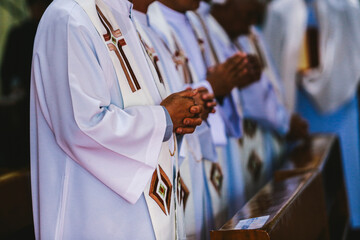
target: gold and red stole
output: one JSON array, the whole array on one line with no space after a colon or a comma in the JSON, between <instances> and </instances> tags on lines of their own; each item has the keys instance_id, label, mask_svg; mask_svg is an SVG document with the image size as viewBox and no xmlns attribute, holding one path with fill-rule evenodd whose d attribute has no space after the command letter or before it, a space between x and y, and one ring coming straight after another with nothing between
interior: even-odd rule
<instances>
[{"instance_id":1,"label":"gold and red stole","mask_svg":"<svg viewBox=\"0 0 360 240\"><path fill-rule=\"evenodd\" d=\"M76 0L88 15L104 43L107 49L115 69L125 108L133 106L150 105L154 105L155 103L153 98L147 89L146 84L136 60L129 47L127 40L121 31L111 11L102 0ZM144 191L144 195L147 203L156 239L175 239L176 235L175 221L174 184L173 164L177 162L177 158L176 139L174 138L162 144L158 159L158 164L149 182Z\"/></svg>"}]
</instances>

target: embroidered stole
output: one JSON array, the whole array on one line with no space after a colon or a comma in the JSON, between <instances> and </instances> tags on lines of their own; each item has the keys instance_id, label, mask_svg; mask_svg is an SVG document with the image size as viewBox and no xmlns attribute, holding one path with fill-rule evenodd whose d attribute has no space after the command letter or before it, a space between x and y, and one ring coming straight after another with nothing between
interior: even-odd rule
<instances>
[{"instance_id":1,"label":"embroidered stole","mask_svg":"<svg viewBox=\"0 0 360 240\"><path fill-rule=\"evenodd\" d=\"M189 239L196 239L196 236L200 237L203 225L196 217L200 211L203 215L203 209L199 209L196 207L200 200L202 208L204 187L202 174L203 172L202 162L203 158L201 150L201 146L197 134L198 134L198 130L193 134L184 136L180 151L180 157L182 160L179 166L177 200L177 210L182 211L184 216L185 221L186 237ZM152 6L152 13L162 20L156 22L155 25L160 24L162 29L167 29L164 33L165 39L162 39L164 45L172 56L174 63L183 82L182 84L190 84L199 82L196 73L186 56L184 49L178 36L168 24L163 16L160 8L156 4ZM201 199L195 199L194 193L194 189L202 195ZM200 182L194 180L192 174L197 173L201 179Z\"/></svg>"},{"instance_id":2,"label":"embroidered stole","mask_svg":"<svg viewBox=\"0 0 360 240\"><path fill-rule=\"evenodd\" d=\"M272 67L263 48L260 43L257 35L252 31L248 37L250 45L250 51L256 55L257 55L259 59L262 66L262 68L264 72L270 81L272 85L279 102L284 104L284 96L281 89L282 89L279 84L280 84L277 79L276 75L271 67Z\"/></svg>"},{"instance_id":3,"label":"embroidered stole","mask_svg":"<svg viewBox=\"0 0 360 240\"><path fill-rule=\"evenodd\" d=\"M141 44L144 53L151 70L153 76L155 80L155 84L156 84L159 91L160 96L164 99L171 93L169 88L168 83L165 78L165 76L162 64L159 63L159 59L158 55L155 50L146 32L139 23L135 20L134 21L134 22Z\"/></svg>"},{"instance_id":4,"label":"embroidered stole","mask_svg":"<svg viewBox=\"0 0 360 240\"><path fill-rule=\"evenodd\" d=\"M180 152L180 156L182 159L181 163L175 171L176 175L176 181L173 186L176 186L175 193L177 232L178 239L185 239L196 233L195 228L196 223L194 213L195 209L192 188L192 181L190 171L189 161L196 161L200 163L202 158L201 152L195 150L201 148L197 138L195 135L186 135L185 134ZM189 84L193 83L193 79L188 60L183 51L175 36L171 34L171 38L173 41L175 51L171 51L169 47L163 42L164 46L172 57L177 70L184 82ZM143 28L135 20L138 31L145 47L153 48L151 41ZM190 154L193 159L189 160ZM161 69L161 64L159 64L159 69ZM166 78L164 83L167 83Z\"/></svg>"},{"instance_id":5,"label":"embroidered stole","mask_svg":"<svg viewBox=\"0 0 360 240\"><path fill-rule=\"evenodd\" d=\"M246 182L244 185L245 187L245 191L247 194L247 201L249 198L250 194L255 187L258 183L260 178L263 174L263 168L265 157L266 157L265 152L264 134L261 129L255 121L248 119L244 119L242 128L243 130L243 137L239 141L239 145L240 149L243 174ZM239 41L235 41L234 45L239 50L244 52L244 48ZM256 51L256 47L252 46L251 45L252 49L250 49L251 53L259 54Z\"/></svg>"},{"instance_id":6,"label":"embroidered stole","mask_svg":"<svg viewBox=\"0 0 360 240\"><path fill-rule=\"evenodd\" d=\"M227 165L226 158L226 151L223 146L216 146L217 158L217 162L214 162L204 159L203 164L204 170L206 177L206 184L210 195L211 201L205 204L211 204L212 212L211 220L213 220L214 227L210 221L210 227L220 228L226 220L227 216L228 194L228 177L225 170ZM216 53L210 37L208 29L202 17L196 12L188 12L187 15L191 26L200 48L203 60L207 68L209 68L219 64L219 59ZM195 22L197 18L203 31L196 27ZM209 45L210 52L206 51L205 42L206 40ZM221 110L217 107L218 115ZM210 125L212 124L211 119L209 119ZM206 57L208 52L209 59ZM218 119L217 121L222 121L222 119ZM215 116L220 118L220 115Z\"/></svg>"},{"instance_id":7,"label":"embroidered stole","mask_svg":"<svg viewBox=\"0 0 360 240\"><path fill-rule=\"evenodd\" d=\"M244 137L239 141L240 145L242 160L242 168L244 171L243 175L245 182L245 189L247 200L261 187L272 168L273 161L276 161L283 149L283 142L272 133L264 133L267 131L259 127L257 123L249 119L245 119L243 123L243 127ZM248 45L248 51L253 54L255 54L260 58L264 67L264 72L270 81L274 89L276 96L281 103L283 103L283 96L278 82L274 73L272 72L271 65L267 58L264 50L259 43L256 34L251 32L251 35L246 38ZM272 154L268 154L265 152L266 144L272 144ZM236 41L237 45L243 49L243 47L239 41ZM265 134L271 134L271 137L267 138Z\"/></svg>"},{"instance_id":8,"label":"embroidered stole","mask_svg":"<svg viewBox=\"0 0 360 240\"><path fill-rule=\"evenodd\" d=\"M198 18L204 30L205 36L208 40L209 45L212 57L213 57L213 62L215 62L217 64L221 63L220 62L215 50L215 48L210 36L209 30L206 24L205 23L204 19L202 17L198 12L194 11L194 13Z\"/></svg>"},{"instance_id":9,"label":"embroidered stole","mask_svg":"<svg viewBox=\"0 0 360 240\"><path fill-rule=\"evenodd\" d=\"M277 98L279 102L285 105L285 97L281 86L276 73L274 71L274 66L268 56L260 39L259 39L255 29L252 29L250 34L247 38L249 41L250 52L255 54L260 57L264 67L264 72L270 81L275 92ZM271 157L273 161L279 161L282 153L284 152L285 148L284 144L284 140L276 136L275 134L271 133L271 137L267 139L269 140L271 145L272 153ZM239 41L237 41L237 42L240 47ZM279 165L276 162L275 165Z\"/></svg>"},{"instance_id":10,"label":"embroidered stole","mask_svg":"<svg viewBox=\"0 0 360 240\"><path fill-rule=\"evenodd\" d=\"M206 65L207 68L211 67L220 63L219 59L216 53L215 48L211 39L210 35L209 30L204 20L200 14L195 11L192 11L187 13L190 23L196 37L202 54L203 60ZM200 31L200 29L196 27L194 23L192 21L193 17L194 19L196 18L200 24L203 31ZM206 40L209 46L209 56L207 56L211 59L206 58L206 54L205 41Z\"/></svg>"},{"instance_id":11,"label":"embroidered stole","mask_svg":"<svg viewBox=\"0 0 360 240\"><path fill-rule=\"evenodd\" d=\"M192 192L190 176L190 172L188 164L188 159L185 159L182 163L180 168L178 162L174 166L174 171L175 175L174 182L174 194L176 210L176 229L177 239L186 239L185 220L185 209L188 205L193 206L192 201L190 194ZM135 24L138 31L139 37L143 45L143 49L148 57L148 61L152 61L151 62L154 66L152 73L159 76L159 80L158 82L162 84L169 95L170 91L168 85L169 84L165 76L162 64L158 64L159 59L158 58L149 36L144 28L135 20ZM183 141L185 142L188 135L185 135Z\"/></svg>"},{"instance_id":12,"label":"embroidered stole","mask_svg":"<svg viewBox=\"0 0 360 240\"><path fill-rule=\"evenodd\" d=\"M108 50L114 66L123 98L124 108L139 105L155 105L154 101L147 89L146 84L132 53L127 45L127 41L121 31L111 11L102 0L88 1L90 0L76 0L88 15L98 32ZM173 163L177 163L176 138L162 144L158 159L158 164L147 186L144 191L144 195L147 203L156 239L164 240L176 238L175 221L174 185ZM170 151L175 151L172 157Z\"/></svg>"}]
</instances>

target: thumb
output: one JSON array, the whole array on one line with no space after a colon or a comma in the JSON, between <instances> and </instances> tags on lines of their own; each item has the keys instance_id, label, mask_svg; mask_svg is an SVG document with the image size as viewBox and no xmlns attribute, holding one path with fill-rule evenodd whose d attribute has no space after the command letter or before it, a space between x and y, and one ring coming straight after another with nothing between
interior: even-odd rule
<instances>
[{"instance_id":1,"label":"thumb","mask_svg":"<svg viewBox=\"0 0 360 240\"><path fill-rule=\"evenodd\" d=\"M179 93L180 96L185 97L191 97L195 96L198 92L198 90L196 89L190 89L192 90L188 89L190 90L185 90Z\"/></svg>"}]
</instances>

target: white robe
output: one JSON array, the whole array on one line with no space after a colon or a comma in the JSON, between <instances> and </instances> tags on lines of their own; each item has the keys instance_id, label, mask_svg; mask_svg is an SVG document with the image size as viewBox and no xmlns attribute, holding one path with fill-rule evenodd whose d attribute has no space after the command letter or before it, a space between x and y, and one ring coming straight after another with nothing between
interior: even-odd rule
<instances>
[{"instance_id":1,"label":"white robe","mask_svg":"<svg viewBox=\"0 0 360 240\"><path fill-rule=\"evenodd\" d=\"M241 168L240 153L237 143L240 135L228 134L226 149L218 148L219 163L224 176L223 181L223 189L220 197L209 185L207 189L211 204L209 211L213 216L213 226L217 228L221 227L228 218L232 217L235 212L244 204L244 191L243 176ZM207 25L209 20L213 19L209 12L210 8L208 4L201 2L197 12L187 12L186 14L196 37L201 40L202 44L204 62L207 67L212 67L220 63L216 49L212 42L211 33ZM242 113L241 104L236 101L240 99L239 98L237 89L234 89L229 96L225 97L222 106L223 111L226 111L225 116L230 116L224 120L234 125L235 124L242 118ZM240 126L234 126L242 131L242 121L240 120ZM224 206L226 206L226 213L224 210ZM204 167L208 168L211 166L206 166Z\"/></svg>"},{"instance_id":2,"label":"white robe","mask_svg":"<svg viewBox=\"0 0 360 240\"><path fill-rule=\"evenodd\" d=\"M85 12L74 0L55 0L47 10L39 26L34 47L31 92L31 171L35 229L36 239L154 239L155 237L143 192L157 166L157 161L166 128L166 116L162 106L136 106L123 109L124 102L112 62L104 43ZM142 76L150 76L143 79L143 88L147 89L156 103L161 100L142 52L138 47L139 41L129 16L130 4L126 1L117 1L122 7L116 16L121 30L141 68Z\"/></svg>"},{"instance_id":3,"label":"white robe","mask_svg":"<svg viewBox=\"0 0 360 240\"><path fill-rule=\"evenodd\" d=\"M200 238L203 232L203 207L204 182L202 166L202 151L207 152L207 156L211 155L213 144L205 144L201 147L199 139L200 132L209 132L207 124L204 123L196 129L195 133L189 135L185 135L179 143L179 171L181 182L179 185L180 192L177 196L181 195L181 190L185 194L183 198L177 198L177 221L178 231L177 233L178 239L187 239ZM135 10L133 13L133 18L140 33L143 37L149 47L153 47L159 58L159 64L163 76L168 83L170 88L174 92L183 90L185 88L182 76L176 67L171 54L169 50L166 46L163 41L149 25L148 19L146 15Z\"/></svg>"},{"instance_id":4,"label":"white robe","mask_svg":"<svg viewBox=\"0 0 360 240\"><path fill-rule=\"evenodd\" d=\"M149 10L150 24L155 27L171 51L175 52L176 47L175 41L179 44L189 58L189 64L193 70L192 73L195 80L193 86L206 85L211 92L211 86L206 80L206 75L207 69L199 47L197 40L191 27L185 15L174 11L157 2L150 6ZM228 198L226 192L221 193L219 199L219 194L215 189L210 181L211 169L214 165L210 160L214 161L225 160L227 156L224 147L227 143L227 132L233 132L239 134L240 118L236 121L231 121L226 117L231 111L225 110L223 106L219 106L218 113L214 115L210 115L208 120L212 130L211 134L212 138L205 138L200 135L200 143L202 148L215 145L219 147L217 150L218 157L211 156L211 158L208 157L209 151L202 150L204 162L193 166L192 171L192 178L199 178L200 174L207 179L205 185L207 190L205 197L205 204L201 206L204 210L200 209L200 193L195 199L196 203L195 216L198 220L196 226L200 226L198 221L202 221L203 217L199 218L205 213L206 225L205 229L209 230L213 228L213 216L211 212L211 201L215 201ZM219 211L222 215L226 215L226 208L227 206L226 201L219 205ZM194 179L193 191L198 192L201 188ZM226 175L224 175L223 186L221 191L228 191L226 185ZM196 234L197 240L202 235L197 229ZM210 200L209 195L218 196ZM205 165L203 171L202 168L201 164ZM223 224L224 220L220 223Z\"/></svg>"},{"instance_id":5,"label":"white robe","mask_svg":"<svg viewBox=\"0 0 360 240\"><path fill-rule=\"evenodd\" d=\"M250 90L250 93L246 93L246 88L242 97L244 104L243 110L245 115L257 120L261 124L267 128L275 130L278 134L284 135L288 132L289 128L290 115L285 106L284 91L282 83L278 76L277 71L271 59L268 49L263 40L260 31L259 33L254 26L251 31L251 35L241 36L236 40L246 53L253 54L258 54L257 51L260 51L266 66L263 70L260 81L264 87L259 91ZM256 41L258 50L256 50L255 41ZM259 101L258 99L263 99L263 101ZM256 37L256 40L252 39ZM261 96L267 96L262 98Z\"/></svg>"},{"instance_id":6,"label":"white robe","mask_svg":"<svg viewBox=\"0 0 360 240\"><path fill-rule=\"evenodd\" d=\"M337 133L339 137L342 150L342 157L345 183L347 188L350 213L350 222L353 227L360 228L360 191L358 187L360 172L359 134L358 107L356 90L360 75L360 69L358 65L360 54L360 32L359 23L360 17L359 2L351 0L315 0L314 3L316 7L319 27L320 68L310 70L303 78L301 82L303 89L298 91L297 109L309 122L311 132ZM273 52L281 72L290 77L283 79L285 84L291 87L292 93L296 90L295 79L301 45L308 22L307 15L308 10L304 0L276 0L270 6L265 31L270 48ZM291 93L287 101L295 102L296 95Z\"/></svg>"},{"instance_id":7,"label":"white robe","mask_svg":"<svg viewBox=\"0 0 360 240\"><path fill-rule=\"evenodd\" d=\"M274 165L274 161L282 148L273 136L271 130L276 130L282 134L287 133L289 121L289 116L282 103L282 99L278 95L275 90L273 83L266 73L263 73L259 82L255 83L248 87L239 91L236 88L238 99L237 104L244 117L252 119L266 128L258 129L252 138L244 134L242 144L240 147L238 141L231 141L229 149L235 156L241 154L241 166L236 165L236 159L228 165L232 165L234 169L238 168L242 176L242 184L237 181L232 184L232 191L240 191L233 196L234 200L230 206L234 206L233 213L262 186L270 178ZM209 30L209 34L220 62L225 61L239 50L228 36L222 27L210 13L210 7L207 3L202 2L197 12L200 14ZM251 171L248 170L249 166L248 162L254 150L263 162L263 164L258 179L254 181ZM252 49L245 44L242 50L252 53ZM233 179L238 180L240 176L233 171ZM239 193L244 196L239 196ZM273 148L277 149L275 152Z\"/></svg>"},{"instance_id":8,"label":"white robe","mask_svg":"<svg viewBox=\"0 0 360 240\"><path fill-rule=\"evenodd\" d=\"M183 136L182 141L179 141L179 173L181 181L177 195L177 223L178 231L177 233L178 239L191 239L196 232L201 233L203 226L196 223L202 222L202 215L195 216L195 206L201 210L202 208L202 201L198 201L198 199L202 199L204 180L202 176L202 170L201 165L202 155L200 143L198 136L199 128L192 134ZM164 79L168 84L170 89L174 92L184 90L184 85L181 76L175 66L171 53L164 43L154 30L150 27L147 16L146 14L133 10L133 18L139 32L143 39L149 47L154 49L159 59L159 68ZM208 128L205 122L200 128L201 129ZM192 184L196 185L197 191L193 191L194 188ZM211 151L210 146L206 147ZM182 193L183 192L183 197L180 197Z\"/></svg>"},{"instance_id":9,"label":"white robe","mask_svg":"<svg viewBox=\"0 0 360 240\"><path fill-rule=\"evenodd\" d=\"M358 2L349 0L340 1L332 0L318 0L314 2L318 11L320 30L320 67L305 75L301 82L302 85L314 101L319 110L325 113L330 113L335 111L344 104L350 101L354 95L360 79L360 69L357 64L360 60L360 29L358 24L360 20L360 11ZM295 80L299 57L299 53L307 24L307 11L304 0L278 0L270 4L265 29L265 35L280 71L286 88L287 100L292 106L289 106L292 111L295 104L296 94L296 84Z\"/></svg>"},{"instance_id":10,"label":"white robe","mask_svg":"<svg viewBox=\"0 0 360 240\"><path fill-rule=\"evenodd\" d=\"M296 100L296 74L299 55L299 49L302 43L304 34L306 29L306 23L307 15L304 0L276 0L271 3L268 8L268 12L266 22L264 29L264 35L269 47L276 66L279 70L281 78L283 82L285 91L286 107L292 112L294 111Z\"/></svg>"}]
</instances>

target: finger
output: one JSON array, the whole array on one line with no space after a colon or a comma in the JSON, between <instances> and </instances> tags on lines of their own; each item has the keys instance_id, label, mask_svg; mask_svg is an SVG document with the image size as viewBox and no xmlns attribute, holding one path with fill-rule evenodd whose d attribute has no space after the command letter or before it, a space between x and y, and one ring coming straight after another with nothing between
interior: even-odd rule
<instances>
[{"instance_id":1,"label":"finger","mask_svg":"<svg viewBox=\"0 0 360 240\"><path fill-rule=\"evenodd\" d=\"M178 134L183 134L183 128L181 127L178 128L174 131Z\"/></svg>"},{"instance_id":2,"label":"finger","mask_svg":"<svg viewBox=\"0 0 360 240\"><path fill-rule=\"evenodd\" d=\"M195 100L194 104L198 106L203 106L205 103L200 97L198 98L193 99Z\"/></svg>"},{"instance_id":3,"label":"finger","mask_svg":"<svg viewBox=\"0 0 360 240\"><path fill-rule=\"evenodd\" d=\"M190 106L189 112L193 114L200 114L203 110L201 106L199 105L195 105L191 107Z\"/></svg>"},{"instance_id":4,"label":"finger","mask_svg":"<svg viewBox=\"0 0 360 240\"><path fill-rule=\"evenodd\" d=\"M194 132L195 130L195 128L189 127L180 127L182 128L178 128L176 131L176 133L181 134L190 134Z\"/></svg>"},{"instance_id":5,"label":"finger","mask_svg":"<svg viewBox=\"0 0 360 240\"><path fill-rule=\"evenodd\" d=\"M206 105L207 108L213 108L218 104L215 102L207 102Z\"/></svg>"},{"instance_id":6,"label":"finger","mask_svg":"<svg viewBox=\"0 0 360 240\"><path fill-rule=\"evenodd\" d=\"M244 70L237 73L235 77L234 75L234 80L236 83L237 84L242 84L242 83L244 84L250 81L249 78L249 71L246 69L244 69Z\"/></svg>"},{"instance_id":7,"label":"finger","mask_svg":"<svg viewBox=\"0 0 360 240\"><path fill-rule=\"evenodd\" d=\"M247 53L242 51L238 51L235 55L240 55L238 56L246 57L248 54Z\"/></svg>"},{"instance_id":8,"label":"finger","mask_svg":"<svg viewBox=\"0 0 360 240\"><path fill-rule=\"evenodd\" d=\"M226 70L230 72L235 71L240 68L244 68L244 66L248 65L248 59L245 57L239 57L235 59L232 59L225 67Z\"/></svg>"},{"instance_id":9,"label":"finger","mask_svg":"<svg viewBox=\"0 0 360 240\"><path fill-rule=\"evenodd\" d=\"M245 61L247 61L247 57L245 57L241 55L236 54L226 60L223 64L224 68L226 71L230 71L233 68Z\"/></svg>"},{"instance_id":10,"label":"finger","mask_svg":"<svg viewBox=\"0 0 360 240\"><path fill-rule=\"evenodd\" d=\"M198 92L202 94L209 92L208 91L208 89L204 87L201 87L197 88Z\"/></svg>"},{"instance_id":11,"label":"finger","mask_svg":"<svg viewBox=\"0 0 360 240\"><path fill-rule=\"evenodd\" d=\"M183 125L184 123L185 127L195 127L201 125L202 121L202 119L200 118L186 118L183 121Z\"/></svg>"},{"instance_id":12,"label":"finger","mask_svg":"<svg viewBox=\"0 0 360 240\"><path fill-rule=\"evenodd\" d=\"M250 67L247 60L245 58L245 60L235 66L229 70L229 77L233 77L237 75L240 72L245 71L243 70L249 71L249 67Z\"/></svg>"},{"instance_id":13,"label":"finger","mask_svg":"<svg viewBox=\"0 0 360 240\"><path fill-rule=\"evenodd\" d=\"M202 100L207 101L211 101L215 98L214 94L208 93L202 95Z\"/></svg>"},{"instance_id":14,"label":"finger","mask_svg":"<svg viewBox=\"0 0 360 240\"><path fill-rule=\"evenodd\" d=\"M196 89L192 89L190 90L186 90L179 92L179 95L183 97L191 97L195 96L198 92L198 90Z\"/></svg>"}]
</instances>

